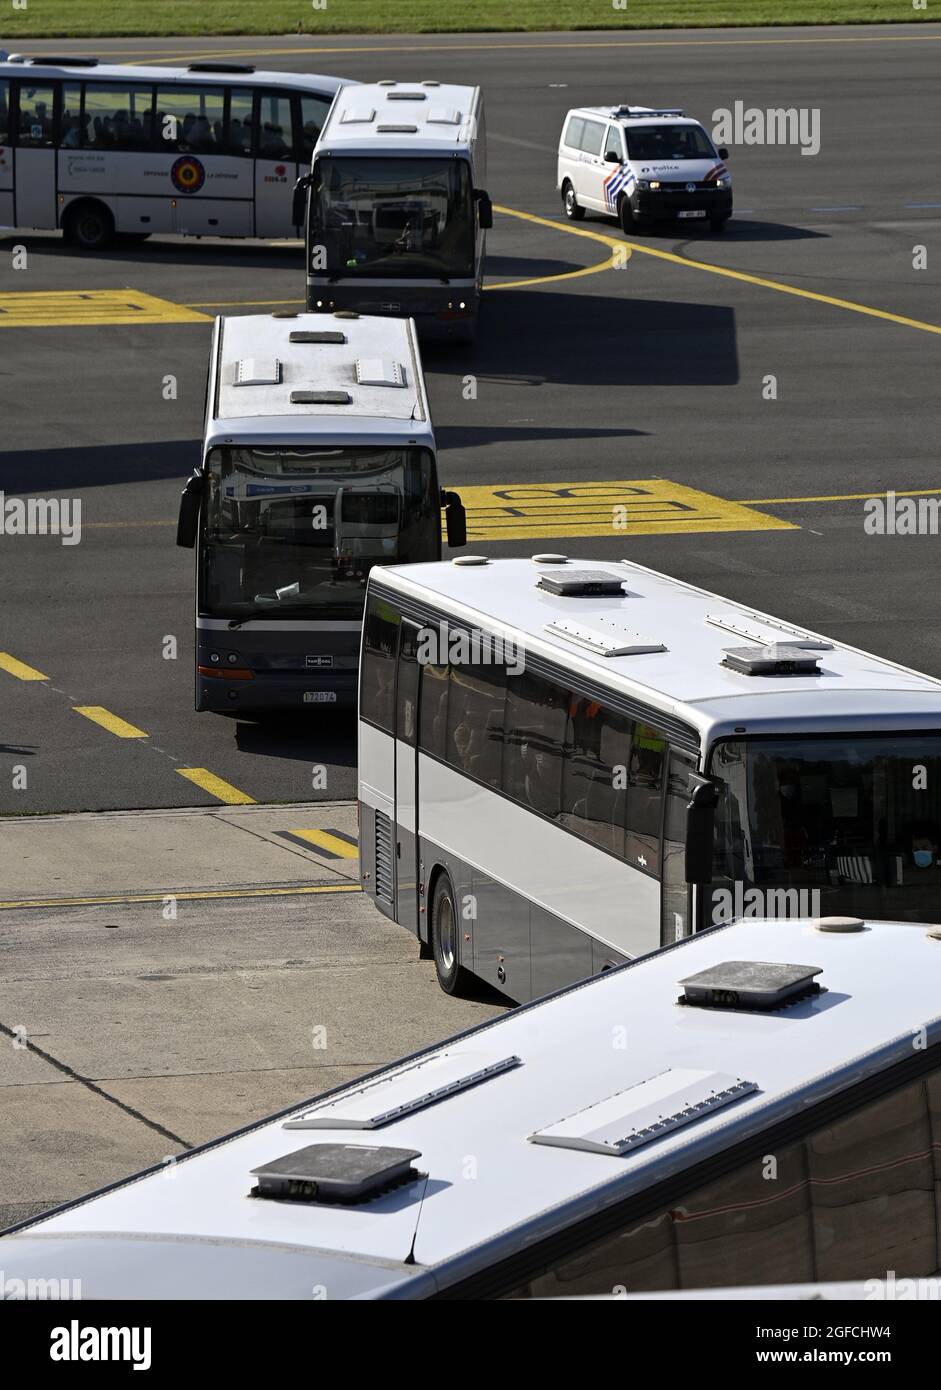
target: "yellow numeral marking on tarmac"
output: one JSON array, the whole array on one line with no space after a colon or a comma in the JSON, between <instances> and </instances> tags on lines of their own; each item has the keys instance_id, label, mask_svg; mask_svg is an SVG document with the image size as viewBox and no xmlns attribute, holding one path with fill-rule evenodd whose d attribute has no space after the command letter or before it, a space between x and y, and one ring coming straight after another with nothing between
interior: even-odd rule
<instances>
[{"instance_id":1,"label":"yellow numeral marking on tarmac","mask_svg":"<svg viewBox=\"0 0 941 1390\"><path fill-rule=\"evenodd\" d=\"M607 536L647 534L795 529L793 524L729 500L662 479L568 483L537 483L500 486L462 486L460 493L466 509L469 540L503 540L568 536Z\"/></svg>"},{"instance_id":2,"label":"yellow numeral marking on tarmac","mask_svg":"<svg viewBox=\"0 0 941 1390\"><path fill-rule=\"evenodd\" d=\"M357 859L359 854L358 847L328 831L313 829L294 829L287 832L290 836L305 841L318 848L327 850L330 854L349 859Z\"/></svg>"},{"instance_id":3,"label":"yellow numeral marking on tarmac","mask_svg":"<svg viewBox=\"0 0 941 1390\"><path fill-rule=\"evenodd\" d=\"M205 322L210 317L184 305L177 304L131 289L118 290L29 292L10 292L0 294L0 327L97 326L107 325Z\"/></svg>"},{"instance_id":4,"label":"yellow numeral marking on tarmac","mask_svg":"<svg viewBox=\"0 0 941 1390\"><path fill-rule=\"evenodd\" d=\"M120 738L148 738L147 733L112 713L103 707L93 706L73 707L76 712Z\"/></svg>"},{"instance_id":5,"label":"yellow numeral marking on tarmac","mask_svg":"<svg viewBox=\"0 0 941 1390\"><path fill-rule=\"evenodd\" d=\"M256 804L254 798L242 792L229 783L203 768L176 768L176 772L222 802L229 805Z\"/></svg>"},{"instance_id":6,"label":"yellow numeral marking on tarmac","mask_svg":"<svg viewBox=\"0 0 941 1390\"><path fill-rule=\"evenodd\" d=\"M26 681L44 681L49 679L44 674L4 652L0 652L0 669L4 670L18 679Z\"/></svg>"}]
</instances>

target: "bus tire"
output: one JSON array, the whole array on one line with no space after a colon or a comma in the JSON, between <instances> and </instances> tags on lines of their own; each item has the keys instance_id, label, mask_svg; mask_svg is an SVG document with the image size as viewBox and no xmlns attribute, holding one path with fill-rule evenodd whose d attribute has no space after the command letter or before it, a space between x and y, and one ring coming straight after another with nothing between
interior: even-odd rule
<instances>
[{"instance_id":1,"label":"bus tire","mask_svg":"<svg viewBox=\"0 0 941 1390\"><path fill-rule=\"evenodd\" d=\"M449 876L443 871L436 880L432 901L432 917L430 927L431 943L438 983L445 992L454 997L466 994L471 978L469 974L459 963L459 918L453 889Z\"/></svg>"},{"instance_id":2,"label":"bus tire","mask_svg":"<svg viewBox=\"0 0 941 1390\"><path fill-rule=\"evenodd\" d=\"M573 186L569 180L565 180L561 190L564 214L569 221L578 221L583 219L585 215L585 209L578 204Z\"/></svg>"},{"instance_id":3,"label":"bus tire","mask_svg":"<svg viewBox=\"0 0 941 1390\"><path fill-rule=\"evenodd\" d=\"M105 249L114 241L115 232L113 216L105 205L95 200L82 200L70 206L63 220L63 232L66 239L83 250L94 251Z\"/></svg>"}]
</instances>

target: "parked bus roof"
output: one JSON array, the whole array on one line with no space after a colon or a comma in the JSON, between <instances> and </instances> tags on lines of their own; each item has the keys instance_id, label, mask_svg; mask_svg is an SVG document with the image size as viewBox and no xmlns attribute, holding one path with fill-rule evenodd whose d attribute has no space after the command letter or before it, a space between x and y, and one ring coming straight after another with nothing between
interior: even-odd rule
<instances>
[{"instance_id":1,"label":"parked bus roof","mask_svg":"<svg viewBox=\"0 0 941 1390\"><path fill-rule=\"evenodd\" d=\"M373 571L371 581L418 603L443 610L469 625L521 642L524 648L686 721L706 739L742 732L923 729L941 729L941 680L905 668L629 561L567 560L564 564L506 557L475 566L462 556L456 561L393 566ZM820 657L819 674L747 675L723 665L727 651L769 642L792 643L818 639L831 647L804 654ZM625 582L622 597L558 596L539 586L543 578L580 572L600 573ZM606 657L600 646L635 641L641 645L662 643L667 650ZM569 632L548 629L547 624L568 624Z\"/></svg>"},{"instance_id":2,"label":"parked bus roof","mask_svg":"<svg viewBox=\"0 0 941 1390\"><path fill-rule=\"evenodd\" d=\"M0 69L4 76L19 77L25 81L63 77L87 81L158 82L162 84L177 84L189 87L205 84L224 84L240 86L270 86L332 94L342 86L358 86L352 79L316 74L287 71L256 71L245 65L218 63L212 71L197 62L195 68L181 67L122 65L99 62L70 64L62 61L46 62L40 54L28 61L0 62Z\"/></svg>"},{"instance_id":3,"label":"parked bus roof","mask_svg":"<svg viewBox=\"0 0 941 1390\"><path fill-rule=\"evenodd\" d=\"M70 1270L87 1297L317 1297L421 1297L456 1284L518 1250L744 1143L896 1065L913 1059L915 1033L924 1030L924 1059L941 1040L941 942L920 925L871 922L849 931L822 930L833 919L747 920L711 930L509 1013L363 1079L27 1223L0 1243L0 1260L7 1280ZM256 1170L314 1143L363 1144L409 1152L421 1175L358 1204L286 1201L252 1195ZM681 980L729 962L800 963L823 989L765 1013L678 1005ZM570 1138L606 1131L622 1137L617 1152L558 1146L560 1123ZM675 1129L647 1129L651 1085L663 1095L653 1114L674 1116ZM322 1110L330 1128L284 1128ZM695 1090L712 1098L696 1108ZM377 1128L352 1126L379 1117Z\"/></svg>"},{"instance_id":4,"label":"parked bus roof","mask_svg":"<svg viewBox=\"0 0 941 1390\"><path fill-rule=\"evenodd\" d=\"M363 84L343 89L336 99L320 134L314 155L387 153L398 154L444 154L471 147L476 136L475 119L478 111L480 96L479 88L434 82L390 82Z\"/></svg>"},{"instance_id":5,"label":"parked bus roof","mask_svg":"<svg viewBox=\"0 0 941 1390\"><path fill-rule=\"evenodd\" d=\"M414 325L412 319L300 312L291 316L259 315L219 317L213 341L213 391L206 447L221 444L276 444L310 437L331 443L331 432L345 442L381 443L435 446Z\"/></svg>"}]
</instances>

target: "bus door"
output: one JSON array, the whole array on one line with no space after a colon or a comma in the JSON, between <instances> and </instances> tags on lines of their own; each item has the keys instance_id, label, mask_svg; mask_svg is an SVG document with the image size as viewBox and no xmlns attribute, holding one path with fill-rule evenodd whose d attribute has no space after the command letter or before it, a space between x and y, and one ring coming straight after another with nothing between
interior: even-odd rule
<instances>
[{"instance_id":1,"label":"bus door","mask_svg":"<svg viewBox=\"0 0 941 1390\"><path fill-rule=\"evenodd\" d=\"M55 227L56 221L55 136L56 108L58 97L57 84L34 85L25 80L18 82L18 105L16 114L18 138L15 154L16 224L25 227Z\"/></svg>"},{"instance_id":2,"label":"bus door","mask_svg":"<svg viewBox=\"0 0 941 1390\"><path fill-rule=\"evenodd\" d=\"M258 93L257 102L255 161L255 233L257 237L283 238L297 235L292 225L292 209L293 189L299 172L295 161L292 117L293 104L291 92L266 90Z\"/></svg>"},{"instance_id":3,"label":"bus door","mask_svg":"<svg viewBox=\"0 0 941 1390\"><path fill-rule=\"evenodd\" d=\"M690 776L695 770L695 763L687 755L671 750L668 757L666 795L664 801L661 860L662 872L661 897L661 946L665 946L690 934L692 929L691 900L691 889L685 877L686 818L691 786Z\"/></svg>"},{"instance_id":4,"label":"bus door","mask_svg":"<svg viewBox=\"0 0 941 1390\"><path fill-rule=\"evenodd\" d=\"M420 936L418 876L418 770L417 759L419 668L417 660L419 627L414 623L404 618L400 624L395 696L395 921Z\"/></svg>"}]
</instances>

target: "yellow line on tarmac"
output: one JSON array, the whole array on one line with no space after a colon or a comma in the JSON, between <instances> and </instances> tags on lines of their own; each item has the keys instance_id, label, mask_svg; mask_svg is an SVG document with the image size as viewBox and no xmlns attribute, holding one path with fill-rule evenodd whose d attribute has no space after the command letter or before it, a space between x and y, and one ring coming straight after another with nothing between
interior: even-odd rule
<instances>
[{"instance_id":1,"label":"yellow line on tarmac","mask_svg":"<svg viewBox=\"0 0 941 1390\"><path fill-rule=\"evenodd\" d=\"M324 849L330 853L346 859L357 859L359 855L358 847L326 831L311 829L293 829L287 833L316 847Z\"/></svg>"},{"instance_id":2,"label":"yellow line on tarmac","mask_svg":"<svg viewBox=\"0 0 941 1390\"><path fill-rule=\"evenodd\" d=\"M588 236L612 246L616 246L685 267L751 284L778 292L833 306L934 334L941 334L941 325L919 320L837 297L827 295L707 262L696 261L672 252L583 230L551 219L502 207L501 212L538 224L576 235ZM597 269L608 268L600 265Z\"/></svg>"},{"instance_id":3,"label":"yellow line on tarmac","mask_svg":"<svg viewBox=\"0 0 941 1390\"><path fill-rule=\"evenodd\" d=\"M855 500L865 500L884 497L889 492L898 497L928 496L941 494L941 489L920 489L904 490L889 488L860 493L774 498L750 499L738 499L740 505L781 505L801 503L828 502Z\"/></svg>"},{"instance_id":4,"label":"yellow line on tarmac","mask_svg":"<svg viewBox=\"0 0 941 1390\"><path fill-rule=\"evenodd\" d=\"M203 768L176 768L177 773L226 804L234 805L245 804L256 804L254 798L240 791L232 785Z\"/></svg>"},{"instance_id":5,"label":"yellow line on tarmac","mask_svg":"<svg viewBox=\"0 0 941 1390\"><path fill-rule=\"evenodd\" d=\"M161 893L150 893L92 897L59 898L0 901L0 910L24 908L58 908L162 902L169 896L179 901L190 901L340 893L361 892L360 884L345 883L333 885L293 886L216 890L186 891L167 890Z\"/></svg>"},{"instance_id":6,"label":"yellow line on tarmac","mask_svg":"<svg viewBox=\"0 0 941 1390\"><path fill-rule=\"evenodd\" d=\"M0 668L17 678L24 681L45 681L50 679L42 673L17 659L5 652L0 652Z\"/></svg>"},{"instance_id":7,"label":"yellow line on tarmac","mask_svg":"<svg viewBox=\"0 0 941 1390\"><path fill-rule=\"evenodd\" d=\"M78 706L72 708L78 713L120 738L148 738L148 734L135 726L115 715L103 707L95 706Z\"/></svg>"}]
</instances>

